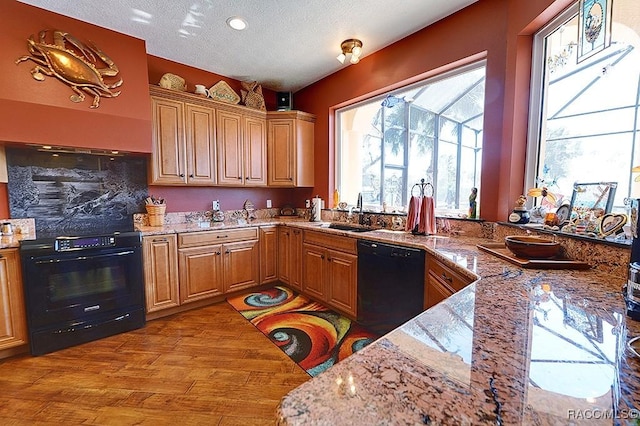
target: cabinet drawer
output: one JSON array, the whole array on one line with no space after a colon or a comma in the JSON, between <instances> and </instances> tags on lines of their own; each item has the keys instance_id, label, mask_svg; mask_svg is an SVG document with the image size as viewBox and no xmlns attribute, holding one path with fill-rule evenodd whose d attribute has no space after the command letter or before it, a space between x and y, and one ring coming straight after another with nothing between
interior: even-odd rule
<instances>
[{"instance_id":1,"label":"cabinet drawer","mask_svg":"<svg viewBox=\"0 0 640 426\"><path fill-rule=\"evenodd\" d=\"M433 258L427 257L428 272L438 279L442 283L453 290L458 291L462 289L472 282L473 280L461 274Z\"/></svg>"},{"instance_id":2,"label":"cabinet drawer","mask_svg":"<svg viewBox=\"0 0 640 426\"><path fill-rule=\"evenodd\" d=\"M334 249L353 254L357 254L356 239L347 237L334 235L327 233L305 230L304 235L304 242L317 245L322 247Z\"/></svg>"},{"instance_id":3,"label":"cabinet drawer","mask_svg":"<svg viewBox=\"0 0 640 426\"><path fill-rule=\"evenodd\" d=\"M254 240L258 240L258 229L254 227L247 228L224 230L209 231L186 233L178 234L179 240L178 244L179 248L192 247L196 246L222 244L235 241Z\"/></svg>"}]
</instances>

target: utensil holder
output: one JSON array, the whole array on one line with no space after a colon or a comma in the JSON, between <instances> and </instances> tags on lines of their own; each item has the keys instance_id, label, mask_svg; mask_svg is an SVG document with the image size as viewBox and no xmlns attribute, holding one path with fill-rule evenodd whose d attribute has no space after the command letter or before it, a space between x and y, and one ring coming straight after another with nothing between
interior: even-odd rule
<instances>
[{"instance_id":1,"label":"utensil holder","mask_svg":"<svg viewBox=\"0 0 640 426\"><path fill-rule=\"evenodd\" d=\"M164 226L164 219L165 215L166 205L145 205L147 212L150 226Z\"/></svg>"}]
</instances>

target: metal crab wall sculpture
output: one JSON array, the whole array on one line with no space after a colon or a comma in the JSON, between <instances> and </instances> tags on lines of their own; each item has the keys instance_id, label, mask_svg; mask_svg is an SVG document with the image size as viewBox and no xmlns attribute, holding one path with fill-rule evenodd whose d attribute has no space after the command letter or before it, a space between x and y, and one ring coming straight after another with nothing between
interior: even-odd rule
<instances>
[{"instance_id":1,"label":"metal crab wall sculpture","mask_svg":"<svg viewBox=\"0 0 640 426\"><path fill-rule=\"evenodd\" d=\"M47 44L46 35L51 30L44 30L39 33L38 41L34 40L33 34L27 41L30 54L19 58L15 61L16 65L29 60L37 64L30 72L35 80L42 81L48 76L55 77L70 87L75 93L69 97L72 102L82 102L87 94L94 97L91 108L98 108L101 97L113 98L119 96L122 91L111 91L121 86L124 81L120 78L109 85L104 81L104 77L117 77L119 70L115 63L101 50L94 44L90 42L86 45L67 32L57 30L53 31L53 38L54 44ZM99 69L98 64L107 66Z\"/></svg>"}]
</instances>

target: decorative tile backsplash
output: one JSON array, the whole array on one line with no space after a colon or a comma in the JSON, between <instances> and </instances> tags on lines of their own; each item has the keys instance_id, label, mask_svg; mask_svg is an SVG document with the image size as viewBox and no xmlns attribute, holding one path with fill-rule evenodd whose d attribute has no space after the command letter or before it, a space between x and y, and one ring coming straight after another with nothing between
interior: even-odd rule
<instances>
[{"instance_id":1,"label":"decorative tile backsplash","mask_svg":"<svg viewBox=\"0 0 640 426\"><path fill-rule=\"evenodd\" d=\"M8 187L11 218L35 218L36 232L55 233L75 233L97 231L105 229L132 229L132 214L144 210L144 199L148 196L146 158L134 156L109 156L78 153L61 153L43 152L27 148L8 148L6 151L9 180Z\"/></svg>"}]
</instances>

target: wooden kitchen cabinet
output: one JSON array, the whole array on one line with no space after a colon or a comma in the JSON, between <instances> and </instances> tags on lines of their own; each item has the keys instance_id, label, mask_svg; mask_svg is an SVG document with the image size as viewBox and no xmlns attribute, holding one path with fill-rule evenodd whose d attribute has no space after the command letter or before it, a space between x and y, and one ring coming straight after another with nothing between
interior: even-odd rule
<instances>
[{"instance_id":1,"label":"wooden kitchen cabinet","mask_svg":"<svg viewBox=\"0 0 640 426\"><path fill-rule=\"evenodd\" d=\"M223 264L222 245L204 245L199 247L183 248L179 249L180 292L180 304L187 303L223 294L224 290L223 283Z\"/></svg>"},{"instance_id":2,"label":"wooden kitchen cabinet","mask_svg":"<svg viewBox=\"0 0 640 426\"><path fill-rule=\"evenodd\" d=\"M186 152L184 129L184 102L160 98L151 96L152 110L152 156L150 168L152 184L165 185L186 184L185 170Z\"/></svg>"},{"instance_id":3,"label":"wooden kitchen cabinet","mask_svg":"<svg viewBox=\"0 0 640 426\"><path fill-rule=\"evenodd\" d=\"M301 290L302 286L302 257L303 237L303 233L301 229L293 228L290 235L290 246L289 257L290 261L289 263L290 285L296 289Z\"/></svg>"},{"instance_id":4,"label":"wooden kitchen cabinet","mask_svg":"<svg viewBox=\"0 0 640 426\"><path fill-rule=\"evenodd\" d=\"M223 250L225 255L224 260L224 277L223 277L225 293L253 287L259 284L259 248L258 239L254 240L223 244Z\"/></svg>"},{"instance_id":5,"label":"wooden kitchen cabinet","mask_svg":"<svg viewBox=\"0 0 640 426\"><path fill-rule=\"evenodd\" d=\"M212 185L216 183L215 123L215 110L197 105L185 104L186 119L185 124L187 172L186 177L187 184L194 185Z\"/></svg>"},{"instance_id":6,"label":"wooden kitchen cabinet","mask_svg":"<svg viewBox=\"0 0 640 426\"><path fill-rule=\"evenodd\" d=\"M157 185L212 185L216 183L215 142L215 112L213 108L174 99L167 99L161 96L151 96L153 129L152 158L150 169L150 183Z\"/></svg>"},{"instance_id":7,"label":"wooden kitchen cabinet","mask_svg":"<svg viewBox=\"0 0 640 426\"><path fill-rule=\"evenodd\" d=\"M217 148L218 156L217 160L218 172L218 183L221 185L243 185L243 147L242 116L238 113L227 111L219 111L217 118Z\"/></svg>"},{"instance_id":8,"label":"wooden kitchen cabinet","mask_svg":"<svg viewBox=\"0 0 640 426\"><path fill-rule=\"evenodd\" d=\"M327 302L332 306L337 308L343 312L349 314L355 318L357 313L357 255L331 250L327 250L327 288L326 292Z\"/></svg>"},{"instance_id":9,"label":"wooden kitchen cabinet","mask_svg":"<svg viewBox=\"0 0 640 426\"><path fill-rule=\"evenodd\" d=\"M183 233L178 235L178 254L180 290L180 300L182 304L209 298L230 292L258 285L259 281L259 256L258 233L257 228L242 228L238 229Z\"/></svg>"},{"instance_id":10,"label":"wooden kitchen cabinet","mask_svg":"<svg viewBox=\"0 0 640 426\"><path fill-rule=\"evenodd\" d=\"M356 240L351 238L332 235L319 232L305 231L302 254L302 292L317 299L325 302L330 306L353 318L357 317L357 267Z\"/></svg>"},{"instance_id":11,"label":"wooden kitchen cabinet","mask_svg":"<svg viewBox=\"0 0 640 426\"><path fill-rule=\"evenodd\" d=\"M302 258L302 231L296 228L284 227L279 227L278 238L278 272L280 281L301 292Z\"/></svg>"},{"instance_id":12,"label":"wooden kitchen cabinet","mask_svg":"<svg viewBox=\"0 0 640 426\"><path fill-rule=\"evenodd\" d=\"M427 309L437 304L473 282L474 280L459 273L442 262L429 255L426 255L425 283L424 302L424 308Z\"/></svg>"},{"instance_id":13,"label":"wooden kitchen cabinet","mask_svg":"<svg viewBox=\"0 0 640 426\"><path fill-rule=\"evenodd\" d=\"M27 343L27 332L25 308L24 304L20 261L18 249L4 249L0 251L0 350L10 349Z\"/></svg>"},{"instance_id":14,"label":"wooden kitchen cabinet","mask_svg":"<svg viewBox=\"0 0 640 426\"><path fill-rule=\"evenodd\" d=\"M292 229L288 227L282 226L278 228L278 246L277 250L278 272L278 279L283 283L291 286L291 259L290 250Z\"/></svg>"},{"instance_id":15,"label":"wooden kitchen cabinet","mask_svg":"<svg viewBox=\"0 0 640 426\"><path fill-rule=\"evenodd\" d=\"M325 283L327 274L325 260L326 256L326 249L312 244L303 243L303 253L302 257L303 263L303 272L302 289L303 293L307 294L320 300L326 301L326 287Z\"/></svg>"},{"instance_id":16,"label":"wooden kitchen cabinet","mask_svg":"<svg viewBox=\"0 0 640 426\"><path fill-rule=\"evenodd\" d=\"M244 116L244 173L245 185L250 186L267 186L267 146L266 123L265 118L261 118Z\"/></svg>"},{"instance_id":17,"label":"wooden kitchen cabinet","mask_svg":"<svg viewBox=\"0 0 640 426\"><path fill-rule=\"evenodd\" d=\"M230 111L218 111L217 131L218 149L218 184L234 186L266 186L267 180L266 124L264 118L253 117Z\"/></svg>"},{"instance_id":18,"label":"wooden kitchen cabinet","mask_svg":"<svg viewBox=\"0 0 640 426\"><path fill-rule=\"evenodd\" d=\"M310 187L314 185L314 131L315 115L297 111L277 111L267 113L268 175L268 185L280 187Z\"/></svg>"},{"instance_id":19,"label":"wooden kitchen cabinet","mask_svg":"<svg viewBox=\"0 0 640 426\"><path fill-rule=\"evenodd\" d=\"M146 312L148 313L178 306L180 305L178 277L177 239L175 234L147 236L143 237L143 255L146 303Z\"/></svg>"},{"instance_id":20,"label":"wooden kitchen cabinet","mask_svg":"<svg viewBox=\"0 0 640 426\"><path fill-rule=\"evenodd\" d=\"M279 276L278 271L279 256L278 247L278 241L279 234L277 225L271 226L261 226L259 232L260 256L260 284L278 281Z\"/></svg>"}]
</instances>

